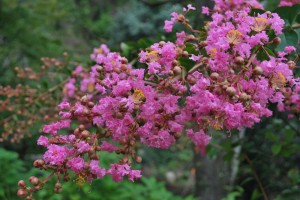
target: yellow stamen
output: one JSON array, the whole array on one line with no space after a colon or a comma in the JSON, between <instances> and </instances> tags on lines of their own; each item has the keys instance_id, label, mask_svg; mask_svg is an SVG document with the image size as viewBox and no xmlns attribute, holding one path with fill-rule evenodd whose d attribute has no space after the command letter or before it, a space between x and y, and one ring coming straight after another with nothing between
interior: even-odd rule
<instances>
[{"instance_id":1,"label":"yellow stamen","mask_svg":"<svg viewBox=\"0 0 300 200\"><path fill-rule=\"evenodd\" d=\"M217 52L217 49L215 48L211 48L213 49L210 49L209 53L210 57L214 58Z\"/></svg>"},{"instance_id":2,"label":"yellow stamen","mask_svg":"<svg viewBox=\"0 0 300 200\"><path fill-rule=\"evenodd\" d=\"M102 54L103 52L102 48L98 48L97 51L98 54Z\"/></svg>"},{"instance_id":3,"label":"yellow stamen","mask_svg":"<svg viewBox=\"0 0 300 200\"><path fill-rule=\"evenodd\" d=\"M159 59L159 55L158 54L159 52L154 50L149 52L148 51L148 55L147 58L151 60L149 61L158 61Z\"/></svg>"},{"instance_id":4,"label":"yellow stamen","mask_svg":"<svg viewBox=\"0 0 300 200\"><path fill-rule=\"evenodd\" d=\"M86 181L87 177L83 174L78 174L75 180L75 182L78 186L82 187Z\"/></svg>"},{"instance_id":5,"label":"yellow stamen","mask_svg":"<svg viewBox=\"0 0 300 200\"><path fill-rule=\"evenodd\" d=\"M134 92L132 96L134 103L138 104L142 102L143 99L145 99L145 96L142 90L140 89L136 89L138 88L134 89Z\"/></svg>"},{"instance_id":6,"label":"yellow stamen","mask_svg":"<svg viewBox=\"0 0 300 200\"><path fill-rule=\"evenodd\" d=\"M240 31L236 30L230 30L227 34L226 36L228 40L229 43L235 45L240 43L242 38L242 33Z\"/></svg>"},{"instance_id":7,"label":"yellow stamen","mask_svg":"<svg viewBox=\"0 0 300 200\"><path fill-rule=\"evenodd\" d=\"M284 87L286 83L286 78L283 74L282 72L278 72L277 74L273 74L275 75L271 78L271 82L272 84L274 89L278 89Z\"/></svg>"},{"instance_id":8,"label":"yellow stamen","mask_svg":"<svg viewBox=\"0 0 300 200\"><path fill-rule=\"evenodd\" d=\"M94 90L94 84L93 83L89 83L87 88L89 93L93 92Z\"/></svg>"},{"instance_id":9,"label":"yellow stamen","mask_svg":"<svg viewBox=\"0 0 300 200\"><path fill-rule=\"evenodd\" d=\"M251 28L252 30L258 32L262 31L266 29L268 23L267 19L263 18L261 18L257 17L256 19L255 17L255 22L253 26Z\"/></svg>"}]
</instances>

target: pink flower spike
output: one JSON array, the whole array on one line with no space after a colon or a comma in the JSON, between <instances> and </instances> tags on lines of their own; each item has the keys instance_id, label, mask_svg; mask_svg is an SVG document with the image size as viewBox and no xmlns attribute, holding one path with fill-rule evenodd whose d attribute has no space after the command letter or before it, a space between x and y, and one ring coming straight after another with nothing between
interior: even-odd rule
<instances>
[{"instance_id":1,"label":"pink flower spike","mask_svg":"<svg viewBox=\"0 0 300 200\"><path fill-rule=\"evenodd\" d=\"M289 54L293 53L291 52L296 52L296 48L293 46L287 46L283 49Z\"/></svg>"},{"instance_id":2,"label":"pink flower spike","mask_svg":"<svg viewBox=\"0 0 300 200\"><path fill-rule=\"evenodd\" d=\"M202 14L207 15L211 14L209 12L209 8L204 6L202 6Z\"/></svg>"}]
</instances>

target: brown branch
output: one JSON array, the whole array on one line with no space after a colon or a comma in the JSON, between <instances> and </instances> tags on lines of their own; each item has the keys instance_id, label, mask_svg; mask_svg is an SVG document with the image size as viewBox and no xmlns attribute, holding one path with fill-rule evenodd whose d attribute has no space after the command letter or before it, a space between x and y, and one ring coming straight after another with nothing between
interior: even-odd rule
<instances>
[{"instance_id":1,"label":"brown branch","mask_svg":"<svg viewBox=\"0 0 300 200\"><path fill-rule=\"evenodd\" d=\"M269 200L266 192L263 186L257 173L254 167L252 162L246 153L245 152L244 156L249 165L250 165L251 169L256 181L257 182L262 193L263 194L264 200Z\"/></svg>"}]
</instances>

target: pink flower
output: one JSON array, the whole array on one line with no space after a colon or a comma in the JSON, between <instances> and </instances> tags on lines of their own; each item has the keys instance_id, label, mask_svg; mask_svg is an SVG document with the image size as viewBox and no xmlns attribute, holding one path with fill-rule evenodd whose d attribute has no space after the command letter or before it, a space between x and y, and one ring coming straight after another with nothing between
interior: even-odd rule
<instances>
[{"instance_id":1,"label":"pink flower","mask_svg":"<svg viewBox=\"0 0 300 200\"><path fill-rule=\"evenodd\" d=\"M188 3L187 8L183 8L183 10L184 12L192 10L196 10L197 9L190 4L189 5Z\"/></svg>"},{"instance_id":2,"label":"pink flower","mask_svg":"<svg viewBox=\"0 0 300 200\"><path fill-rule=\"evenodd\" d=\"M48 133L54 136L55 135L57 135L58 131L59 130L65 128L69 128L71 123L71 120L62 120L48 125L45 125L43 128L43 132Z\"/></svg>"},{"instance_id":3,"label":"pink flower","mask_svg":"<svg viewBox=\"0 0 300 200\"><path fill-rule=\"evenodd\" d=\"M211 137L205 134L203 130L200 130L200 132L195 132L191 129L187 129L186 132L187 132L187 136L190 137L195 145L196 146L200 148L202 154L205 154L205 148L208 144L211 139Z\"/></svg>"},{"instance_id":4,"label":"pink flower","mask_svg":"<svg viewBox=\"0 0 300 200\"><path fill-rule=\"evenodd\" d=\"M82 141L77 144L78 152L81 153L88 152L90 149L90 145L83 141Z\"/></svg>"},{"instance_id":5,"label":"pink flower","mask_svg":"<svg viewBox=\"0 0 300 200\"><path fill-rule=\"evenodd\" d=\"M77 158L73 158L67 162L67 166L73 171L76 173L80 173L85 167L85 162L82 158L78 157Z\"/></svg>"},{"instance_id":6,"label":"pink flower","mask_svg":"<svg viewBox=\"0 0 300 200\"><path fill-rule=\"evenodd\" d=\"M63 146L59 146L54 144L52 144L48 146L48 150L44 153L43 158L44 159L46 163L48 163L52 165L62 165L65 160L66 159L68 154L67 151L68 150L67 147Z\"/></svg>"},{"instance_id":7,"label":"pink flower","mask_svg":"<svg viewBox=\"0 0 300 200\"><path fill-rule=\"evenodd\" d=\"M184 41L186 37L186 33L183 31L181 32L176 33L177 41L176 39L176 44L181 45L185 44L184 43Z\"/></svg>"},{"instance_id":8,"label":"pink flower","mask_svg":"<svg viewBox=\"0 0 300 200\"><path fill-rule=\"evenodd\" d=\"M43 146L47 147L49 145L49 141L47 137L43 136L40 136L38 140L37 139L37 144Z\"/></svg>"},{"instance_id":9,"label":"pink flower","mask_svg":"<svg viewBox=\"0 0 300 200\"><path fill-rule=\"evenodd\" d=\"M132 181L133 183L135 179L138 179L142 177L141 172L141 170L131 170L128 175L128 179Z\"/></svg>"},{"instance_id":10,"label":"pink flower","mask_svg":"<svg viewBox=\"0 0 300 200\"><path fill-rule=\"evenodd\" d=\"M89 166L90 166L91 173L92 173L98 177L96 178L101 178L105 176L106 172L106 170L102 168L99 167L99 161L97 160L93 160L91 161Z\"/></svg>"},{"instance_id":11,"label":"pink flower","mask_svg":"<svg viewBox=\"0 0 300 200\"><path fill-rule=\"evenodd\" d=\"M287 46L283 49L289 54L291 54L291 53L296 51L296 48L293 46Z\"/></svg>"},{"instance_id":12,"label":"pink flower","mask_svg":"<svg viewBox=\"0 0 300 200\"><path fill-rule=\"evenodd\" d=\"M174 12L172 13L171 14L172 17L171 20L167 20L165 21L164 30L167 32L172 32L173 27L177 19L178 15L178 13Z\"/></svg>"},{"instance_id":13,"label":"pink flower","mask_svg":"<svg viewBox=\"0 0 300 200\"><path fill-rule=\"evenodd\" d=\"M63 109L69 110L71 107L69 102L64 101L62 102L58 105L58 108L61 110L65 110Z\"/></svg>"},{"instance_id":14,"label":"pink flower","mask_svg":"<svg viewBox=\"0 0 300 200\"><path fill-rule=\"evenodd\" d=\"M101 145L101 149L102 151L106 151L111 153L115 151L116 149L117 148L113 145L105 141L103 141Z\"/></svg>"},{"instance_id":15,"label":"pink flower","mask_svg":"<svg viewBox=\"0 0 300 200\"><path fill-rule=\"evenodd\" d=\"M202 6L202 14L207 15L211 14L209 12L209 8L204 6Z\"/></svg>"}]
</instances>

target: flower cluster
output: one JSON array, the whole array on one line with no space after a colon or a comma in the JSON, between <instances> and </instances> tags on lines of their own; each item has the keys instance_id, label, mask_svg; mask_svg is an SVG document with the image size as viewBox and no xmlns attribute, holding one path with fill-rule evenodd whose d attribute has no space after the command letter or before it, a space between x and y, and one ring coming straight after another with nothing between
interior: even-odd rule
<instances>
[{"instance_id":1,"label":"flower cluster","mask_svg":"<svg viewBox=\"0 0 300 200\"><path fill-rule=\"evenodd\" d=\"M185 133L203 154L211 138L207 133L211 130L229 130L251 127L265 116L271 116L272 112L268 107L269 103L276 103L279 110L300 110L300 88L299 79L295 78L293 72L297 61L287 60L295 52L295 48L291 46L286 47L283 52L270 53L269 49L270 45L277 45L281 42L278 36L282 33L284 22L276 13L266 12L262 14L250 15L250 7L263 8L257 1L229 1L217 0L213 13L206 7L202 8L202 14L211 15L211 21L201 30L194 30L185 15L189 12L194 12L195 8L190 5L183 9L183 14L172 12L172 19L165 22L165 30L171 32L175 23L179 22L187 28L187 32L183 31L176 33L177 39L175 43L161 41L140 52L138 60L146 65L146 69L134 69L127 59L115 52L111 52L105 44L93 51L91 59L96 62L88 74L82 67L77 67L68 82L64 87L65 100L58 106L62 120L44 126L43 130L49 137L40 136L38 144L47 148L43 158L33 162L36 168L52 171L51 175L43 181L35 177L30 179L33 187L25 187L25 181L20 181L18 195L30 199L34 191L39 190L53 175L57 177L54 191L58 193L62 191L61 180L69 181L71 172L76 176L75 181L79 184L109 175L118 183L126 177L132 181L141 177L141 171L131 169L132 162L140 163L142 159L136 152L137 144L142 143L150 147L166 149ZM100 167L101 159L98 154L101 150L122 155L119 161L111 164L109 168ZM71 98L77 92L86 94L79 99Z\"/></svg>"}]
</instances>

